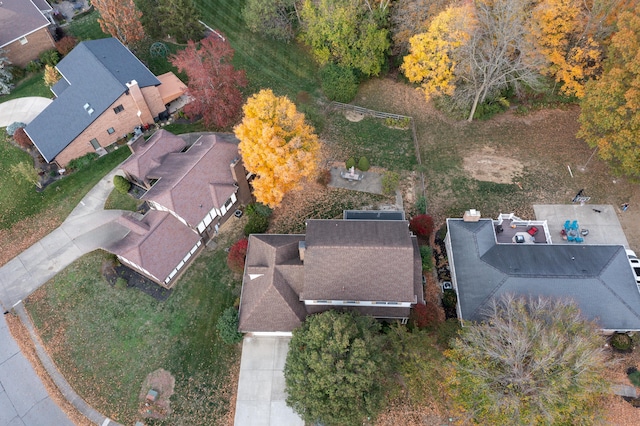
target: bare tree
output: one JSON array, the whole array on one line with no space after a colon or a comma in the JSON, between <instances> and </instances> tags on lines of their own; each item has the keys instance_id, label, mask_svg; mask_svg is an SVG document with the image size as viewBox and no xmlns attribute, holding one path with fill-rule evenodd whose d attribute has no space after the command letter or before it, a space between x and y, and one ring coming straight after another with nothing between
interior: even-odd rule
<instances>
[{"instance_id":1,"label":"bare tree","mask_svg":"<svg viewBox=\"0 0 640 426\"><path fill-rule=\"evenodd\" d=\"M595 324L584 319L573 301L541 298L518 298L512 295L506 295L491 303L485 312L486 320L482 323L465 325L459 338L455 339L447 356L452 363L448 386L454 399L479 424L558 424L572 418L571 424L591 424L599 412L601 397L608 389L604 374L608 362L603 349L604 339Z\"/></svg>"},{"instance_id":2,"label":"bare tree","mask_svg":"<svg viewBox=\"0 0 640 426\"><path fill-rule=\"evenodd\" d=\"M454 95L456 101L463 105L472 105L467 121L472 121L478 104L510 86L518 92L525 86L537 88L541 85L539 70L542 60L531 41L525 24L531 13L528 0L480 0L475 2L475 26L468 41L458 48L456 54L459 64L456 68L456 76L462 80Z\"/></svg>"}]
</instances>

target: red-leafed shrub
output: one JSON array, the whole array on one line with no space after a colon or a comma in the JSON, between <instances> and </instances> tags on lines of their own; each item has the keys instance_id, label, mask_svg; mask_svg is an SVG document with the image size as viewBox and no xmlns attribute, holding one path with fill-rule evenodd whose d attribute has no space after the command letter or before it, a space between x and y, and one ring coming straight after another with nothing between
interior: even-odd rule
<instances>
[{"instance_id":1,"label":"red-leafed shrub","mask_svg":"<svg viewBox=\"0 0 640 426\"><path fill-rule=\"evenodd\" d=\"M24 130L24 128L18 128L14 133L13 137L16 143L20 146L24 148L29 148L33 145L31 140Z\"/></svg>"},{"instance_id":2,"label":"red-leafed shrub","mask_svg":"<svg viewBox=\"0 0 640 426\"><path fill-rule=\"evenodd\" d=\"M428 238L430 237L434 229L434 223L433 219L430 215L425 214L421 215L414 216L410 221L410 230L418 236Z\"/></svg>"},{"instance_id":3,"label":"red-leafed shrub","mask_svg":"<svg viewBox=\"0 0 640 426\"><path fill-rule=\"evenodd\" d=\"M67 55L77 44L77 39L71 36L66 36L55 43L56 50L63 56Z\"/></svg>"},{"instance_id":4,"label":"red-leafed shrub","mask_svg":"<svg viewBox=\"0 0 640 426\"><path fill-rule=\"evenodd\" d=\"M230 248L227 259L227 265L233 272L237 273L242 274L244 270L246 254L248 245L248 239L245 238L238 241Z\"/></svg>"},{"instance_id":5,"label":"red-leafed shrub","mask_svg":"<svg viewBox=\"0 0 640 426\"><path fill-rule=\"evenodd\" d=\"M441 322L438 317L438 313L432 304L430 307L423 303L418 303L412 309L410 314L410 318L411 322L415 327L419 328L423 328L429 326L434 325Z\"/></svg>"}]
</instances>

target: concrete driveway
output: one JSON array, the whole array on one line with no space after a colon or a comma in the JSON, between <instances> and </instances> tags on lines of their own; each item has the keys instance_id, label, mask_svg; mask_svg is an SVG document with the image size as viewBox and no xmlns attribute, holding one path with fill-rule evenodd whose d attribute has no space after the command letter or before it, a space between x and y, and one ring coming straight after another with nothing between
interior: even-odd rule
<instances>
[{"instance_id":1,"label":"concrete driveway","mask_svg":"<svg viewBox=\"0 0 640 426\"><path fill-rule=\"evenodd\" d=\"M304 426L304 421L290 408L286 404L285 382L283 371L286 359L290 337L258 337L246 336L243 341L234 426Z\"/></svg>"},{"instance_id":2,"label":"concrete driveway","mask_svg":"<svg viewBox=\"0 0 640 426\"><path fill-rule=\"evenodd\" d=\"M28 124L53 101L51 99L40 97L24 97L0 103L0 127L5 127L14 122L21 122Z\"/></svg>"}]
</instances>

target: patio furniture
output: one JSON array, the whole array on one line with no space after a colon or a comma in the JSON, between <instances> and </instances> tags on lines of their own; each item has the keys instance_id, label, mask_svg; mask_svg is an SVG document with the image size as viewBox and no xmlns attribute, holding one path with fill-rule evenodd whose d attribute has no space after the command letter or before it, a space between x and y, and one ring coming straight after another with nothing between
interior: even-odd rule
<instances>
[{"instance_id":1,"label":"patio furniture","mask_svg":"<svg viewBox=\"0 0 640 426\"><path fill-rule=\"evenodd\" d=\"M538 228L534 226L531 226L528 230L527 228L527 233L532 236L532 237L536 235L538 231Z\"/></svg>"}]
</instances>

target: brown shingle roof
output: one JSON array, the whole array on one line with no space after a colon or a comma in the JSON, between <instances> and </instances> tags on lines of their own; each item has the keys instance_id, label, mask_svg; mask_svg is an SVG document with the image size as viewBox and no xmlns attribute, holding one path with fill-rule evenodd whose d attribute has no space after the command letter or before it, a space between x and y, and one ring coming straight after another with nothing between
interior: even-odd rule
<instances>
[{"instance_id":1,"label":"brown shingle roof","mask_svg":"<svg viewBox=\"0 0 640 426\"><path fill-rule=\"evenodd\" d=\"M120 223L132 230L121 240L106 249L115 254L123 257L140 266L156 277L162 283L178 264L200 239L198 235L169 213L151 210L139 221L129 216L123 216L118 219Z\"/></svg>"},{"instance_id":2,"label":"brown shingle roof","mask_svg":"<svg viewBox=\"0 0 640 426\"><path fill-rule=\"evenodd\" d=\"M328 300L391 301L415 303L421 294L417 295L414 289L416 265L415 250L409 230L407 221L321 220L307 220L304 290L300 297L306 300Z\"/></svg>"},{"instance_id":3,"label":"brown shingle roof","mask_svg":"<svg viewBox=\"0 0 640 426\"><path fill-rule=\"evenodd\" d=\"M30 0L2 0L0 7L0 48L18 39L50 24L46 17L42 14L37 6Z\"/></svg>"},{"instance_id":4,"label":"brown shingle roof","mask_svg":"<svg viewBox=\"0 0 640 426\"><path fill-rule=\"evenodd\" d=\"M122 170L142 181L146 181L149 171L159 166L163 158L170 153L180 152L186 145L185 141L181 138L163 129L156 132L146 141L141 137L131 145L132 151L135 153L127 159L121 166Z\"/></svg>"},{"instance_id":5,"label":"brown shingle roof","mask_svg":"<svg viewBox=\"0 0 640 426\"><path fill-rule=\"evenodd\" d=\"M213 207L220 208L223 204L235 191L234 180L231 172L230 165L239 155L237 145L220 140L216 135L203 135L185 153L171 153L162 158L161 165L149 171L147 177L160 180L141 198L153 201L173 211L188 222L190 226L195 227Z\"/></svg>"},{"instance_id":6,"label":"brown shingle roof","mask_svg":"<svg viewBox=\"0 0 640 426\"><path fill-rule=\"evenodd\" d=\"M300 325L307 313L304 305L299 299L294 287L300 284L295 282L301 280L303 266L298 257L298 242L304 239L304 235L250 235L249 240L241 300L239 327L242 332L257 331L290 331Z\"/></svg>"}]
</instances>

